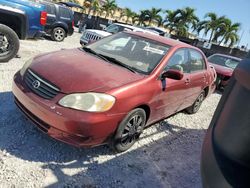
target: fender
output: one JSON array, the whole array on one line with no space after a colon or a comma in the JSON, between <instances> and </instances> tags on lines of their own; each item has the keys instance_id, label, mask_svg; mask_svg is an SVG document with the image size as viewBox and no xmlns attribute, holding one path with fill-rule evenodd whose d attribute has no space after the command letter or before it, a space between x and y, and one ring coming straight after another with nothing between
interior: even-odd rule
<instances>
[{"instance_id":1,"label":"fender","mask_svg":"<svg viewBox=\"0 0 250 188\"><path fill-rule=\"evenodd\" d=\"M0 5L0 23L6 25L14 30L17 34L20 39L25 39L27 38L28 28L28 20L26 15L25 12L19 9L18 9L3 5Z\"/></svg>"}]
</instances>

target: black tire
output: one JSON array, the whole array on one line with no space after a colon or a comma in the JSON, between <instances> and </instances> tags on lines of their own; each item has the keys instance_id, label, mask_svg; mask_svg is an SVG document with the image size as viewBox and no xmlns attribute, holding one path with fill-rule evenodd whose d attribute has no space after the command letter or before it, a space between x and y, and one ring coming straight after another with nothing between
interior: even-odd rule
<instances>
[{"instance_id":1,"label":"black tire","mask_svg":"<svg viewBox=\"0 0 250 188\"><path fill-rule=\"evenodd\" d=\"M144 110L140 108L138 108L133 110L129 113L127 115L122 121L119 125L119 126L113 139L111 144L113 148L114 149L118 152L123 152L127 150L134 145L134 144L139 137L141 133L142 133L146 123L146 114Z\"/></svg>"},{"instance_id":2,"label":"black tire","mask_svg":"<svg viewBox=\"0 0 250 188\"><path fill-rule=\"evenodd\" d=\"M61 27L57 27L53 29L52 34L52 38L54 41L61 42L65 39L66 35L66 31Z\"/></svg>"},{"instance_id":3,"label":"black tire","mask_svg":"<svg viewBox=\"0 0 250 188\"><path fill-rule=\"evenodd\" d=\"M0 62L7 62L11 59L15 57L18 51L20 46L19 39L17 35L12 29L5 25L0 24Z\"/></svg>"},{"instance_id":4,"label":"black tire","mask_svg":"<svg viewBox=\"0 0 250 188\"><path fill-rule=\"evenodd\" d=\"M199 110L201 105L205 98L205 91L203 90L192 105L193 106L188 107L186 110L187 113L190 114L195 114Z\"/></svg>"},{"instance_id":5,"label":"black tire","mask_svg":"<svg viewBox=\"0 0 250 188\"><path fill-rule=\"evenodd\" d=\"M216 89L219 90L221 89L221 79L217 77L215 84L216 84Z\"/></svg>"}]
</instances>

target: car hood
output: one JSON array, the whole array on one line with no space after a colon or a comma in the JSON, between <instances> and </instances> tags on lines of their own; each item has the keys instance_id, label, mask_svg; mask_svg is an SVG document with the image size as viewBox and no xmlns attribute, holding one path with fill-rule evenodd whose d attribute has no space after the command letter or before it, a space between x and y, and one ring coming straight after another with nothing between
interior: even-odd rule
<instances>
[{"instance_id":1,"label":"car hood","mask_svg":"<svg viewBox=\"0 0 250 188\"><path fill-rule=\"evenodd\" d=\"M217 73L223 75L227 76L231 76L233 72L233 69L229 68L219 65L211 63L210 63L215 69Z\"/></svg>"},{"instance_id":2,"label":"car hood","mask_svg":"<svg viewBox=\"0 0 250 188\"><path fill-rule=\"evenodd\" d=\"M79 49L74 49L70 50L63 50L36 57L33 62L29 68L44 79L50 82L60 88L61 92L65 93L88 92L92 91L99 92L106 92L110 90L121 86L144 78L144 76L139 74L134 73L124 68L114 64L112 64Z\"/></svg>"}]
</instances>

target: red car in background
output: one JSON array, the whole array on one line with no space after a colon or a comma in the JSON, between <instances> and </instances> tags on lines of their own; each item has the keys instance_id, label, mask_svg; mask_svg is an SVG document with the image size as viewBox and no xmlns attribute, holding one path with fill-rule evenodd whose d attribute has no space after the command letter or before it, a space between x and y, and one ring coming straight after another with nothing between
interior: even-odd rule
<instances>
[{"instance_id":1,"label":"red car in background","mask_svg":"<svg viewBox=\"0 0 250 188\"><path fill-rule=\"evenodd\" d=\"M206 58L200 50L187 44L177 41L158 36L134 32L121 32L105 38L82 48L55 52L35 57L26 63L20 71L14 75L13 91L16 104L27 117L41 130L55 139L80 147L94 146L109 142L119 152L129 149L139 137L145 127L164 118L184 109L189 113L196 113L199 109L203 100L213 92L215 87L214 81L216 76L214 70L209 66Z\"/></svg>"},{"instance_id":2,"label":"red car in background","mask_svg":"<svg viewBox=\"0 0 250 188\"><path fill-rule=\"evenodd\" d=\"M222 89L227 85L229 80L231 77L234 70L238 64L242 59L235 57L227 55L219 54L213 54L212 56L208 57L208 60L211 65L215 68L217 74L217 78L216 83L217 89Z\"/></svg>"}]
</instances>

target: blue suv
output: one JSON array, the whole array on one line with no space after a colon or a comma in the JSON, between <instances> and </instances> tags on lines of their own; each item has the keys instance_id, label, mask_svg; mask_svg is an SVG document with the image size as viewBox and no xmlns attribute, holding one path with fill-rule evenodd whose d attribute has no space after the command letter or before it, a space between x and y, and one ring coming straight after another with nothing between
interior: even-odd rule
<instances>
[{"instance_id":1,"label":"blue suv","mask_svg":"<svg viewBox=\"0 0 250 188\"><path fill-rule=\"evenodd\" d=\"M45 34L44 30L47 20L47 13L45 10L45 6L41 4L32 1L26 0L1 0L0 3L0 62L4 62L7 61L15 56L19 48L19 42L18 38L20 39L33 38L37 38L42 36Z\"/></svg>"}]
</instances>

